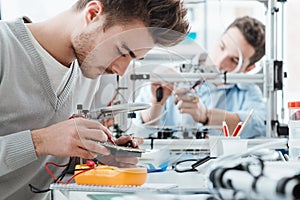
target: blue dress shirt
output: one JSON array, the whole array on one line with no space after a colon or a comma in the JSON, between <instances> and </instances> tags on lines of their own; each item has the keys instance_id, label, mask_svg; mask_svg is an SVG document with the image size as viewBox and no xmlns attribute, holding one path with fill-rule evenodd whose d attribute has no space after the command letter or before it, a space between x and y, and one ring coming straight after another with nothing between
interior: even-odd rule
<instances>
[{"instance_id":1,"label":"blue dress shirt","mask_svg":"<svg viewBox=\"0 0 300 200\"><path fill-rule=\"evenodd\" d=\"M215 108L237 113L242 121L245 121L252 108L254 112L251 118L241 134L241 138L252 138L266 135L266 127L265 123L266 117L266 103L263 98L261 90L256 84L250 83L242 83L216 86L215 84L206 82L196 88L196 91L204 105L209 109L211 108ZM164 106L163 111L160 117L159 126L196 126L194 125L201 126L201 123L195 122L189 114L181 114L178 109L178 105L174 105L175 96L171 95ZM143 88L141 93L136 100L136 102L145 102L149 103L151 98L151 90L149 85L145 88ZM141 117L137 113L137 123L142 123ZM214 134L221 134L221 131L215 131Z\"/></svg>"}]
</instances>

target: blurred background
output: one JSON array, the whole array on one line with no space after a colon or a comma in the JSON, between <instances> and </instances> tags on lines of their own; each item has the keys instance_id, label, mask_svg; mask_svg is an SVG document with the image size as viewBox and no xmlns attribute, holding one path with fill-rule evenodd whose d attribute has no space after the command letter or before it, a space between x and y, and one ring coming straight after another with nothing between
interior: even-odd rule
<instances>
[{"instance_id":1,"label":"blurred background","mask_svg":"<svg viewBox=\"0 0 300 200\"><path fill-rule=\"evenodd\" d=\"M189 9L188 18L192 26L189 38L198 45L205 50L209 50L227 26L237 17L247 15L254 17L267 24L266 11L266 7L265 0L185 0L184 3ZM299 6L300 8L300 0L287 0L283 5L283 13L279 20L283 19L283 26L277 28L278 32L277 38L283 38L282 47L278 48L277 56L279 60L283 60L283 71L287 73L287 79L284 79L284 95L278 92L278 110L281 110L283 104L285 114L287 111L287 101L300 101L300 85L298 81L300 74L300 69L297 58L300 51L300 26L297 21L300 17ZM44 20L65 9L71 6L77 0L53 0L49 1L43 0L0 0L0 15L1 19L8 20L23 16L27 16L34 22ZM182 51L187 54L194 49L187 47L181 47Z\"/></svg>"}]
</instances>

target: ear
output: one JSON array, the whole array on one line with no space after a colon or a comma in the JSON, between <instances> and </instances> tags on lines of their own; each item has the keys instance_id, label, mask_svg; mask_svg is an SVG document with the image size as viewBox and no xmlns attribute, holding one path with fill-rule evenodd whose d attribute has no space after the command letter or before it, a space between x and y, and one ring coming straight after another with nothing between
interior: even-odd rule
<instances>
[{"instance_id":1,"label":"ear","mask_svg":"<svg viewBox=\"0 0 300 200\"><path fill-rule=\"evenodd\" d=\"M102 14L103 14L103 10L104 10L103 4L99 1L91 1L86 5L85 12L85 18L86 24L90 24L89 23L97 18Z\"/></svg>"},{"instance_id":2,"label":"ear","mask_svg":"<svg viewBox=\"0 0 300 200\"><path fill-rule=\"evenodd\" d=\"M248 72L254 69L256 66L255 64L252 65L247 67L245 71L246 72Z\"/></svg>"}]
</instances>

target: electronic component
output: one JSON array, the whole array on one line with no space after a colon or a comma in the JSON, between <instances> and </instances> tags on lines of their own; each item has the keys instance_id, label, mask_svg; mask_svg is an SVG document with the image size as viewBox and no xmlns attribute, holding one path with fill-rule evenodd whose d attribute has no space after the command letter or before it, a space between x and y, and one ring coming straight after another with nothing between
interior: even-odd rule
<instances>
[{"instance_id":1,"label":"electronic component","mask_svg":"<svg viewBox=\"0 0 300 200\"><path fill-rule=\"evenodd\" d=\"M137 157L141 157L142 153L146 152L145 151L144 149L140 149L128 147L115 145L106 142L106 143L99 142L99 144L100 144L109 149L112 155L117 156L128 156Z\"/></svg>"}]
</instances>

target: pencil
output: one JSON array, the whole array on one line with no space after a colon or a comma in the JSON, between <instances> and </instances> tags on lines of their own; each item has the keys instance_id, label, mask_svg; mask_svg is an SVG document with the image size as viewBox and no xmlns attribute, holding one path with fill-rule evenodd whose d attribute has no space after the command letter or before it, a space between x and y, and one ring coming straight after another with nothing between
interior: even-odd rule
<instances>
[{"instance_id":1,"label":"pencil","mask_svg":"<svg viewBox=\"0 0 300 200\"><path fill-rule=\"evenodd\" d=\"M241 127L236 136L239 136L242 132L245 127L251 118L253 114L254 110L252 108L251 110L245 121L243 123Z\"/></svg>"},{"instance_id":2,"label":"pencil","mask_svg":"<svg viewBox=\"0 0 300 200\"><path fill-rule=\"evenodd\" d=\"M228 127L226 121L223 121L223 130L224 136L228 137L229 136L229 132Z\"/></svg>"},{"instance_id":3,"label":"pencil","mask_svg":"<svg viewBox=\"0 0 300 200\"><path fill-rule=\"evenodd\" d=\"M239 132L242 126L242 122L239 122L233 132L232 137L238 136L237 135Z\"/></svg>"}]
</instances>

